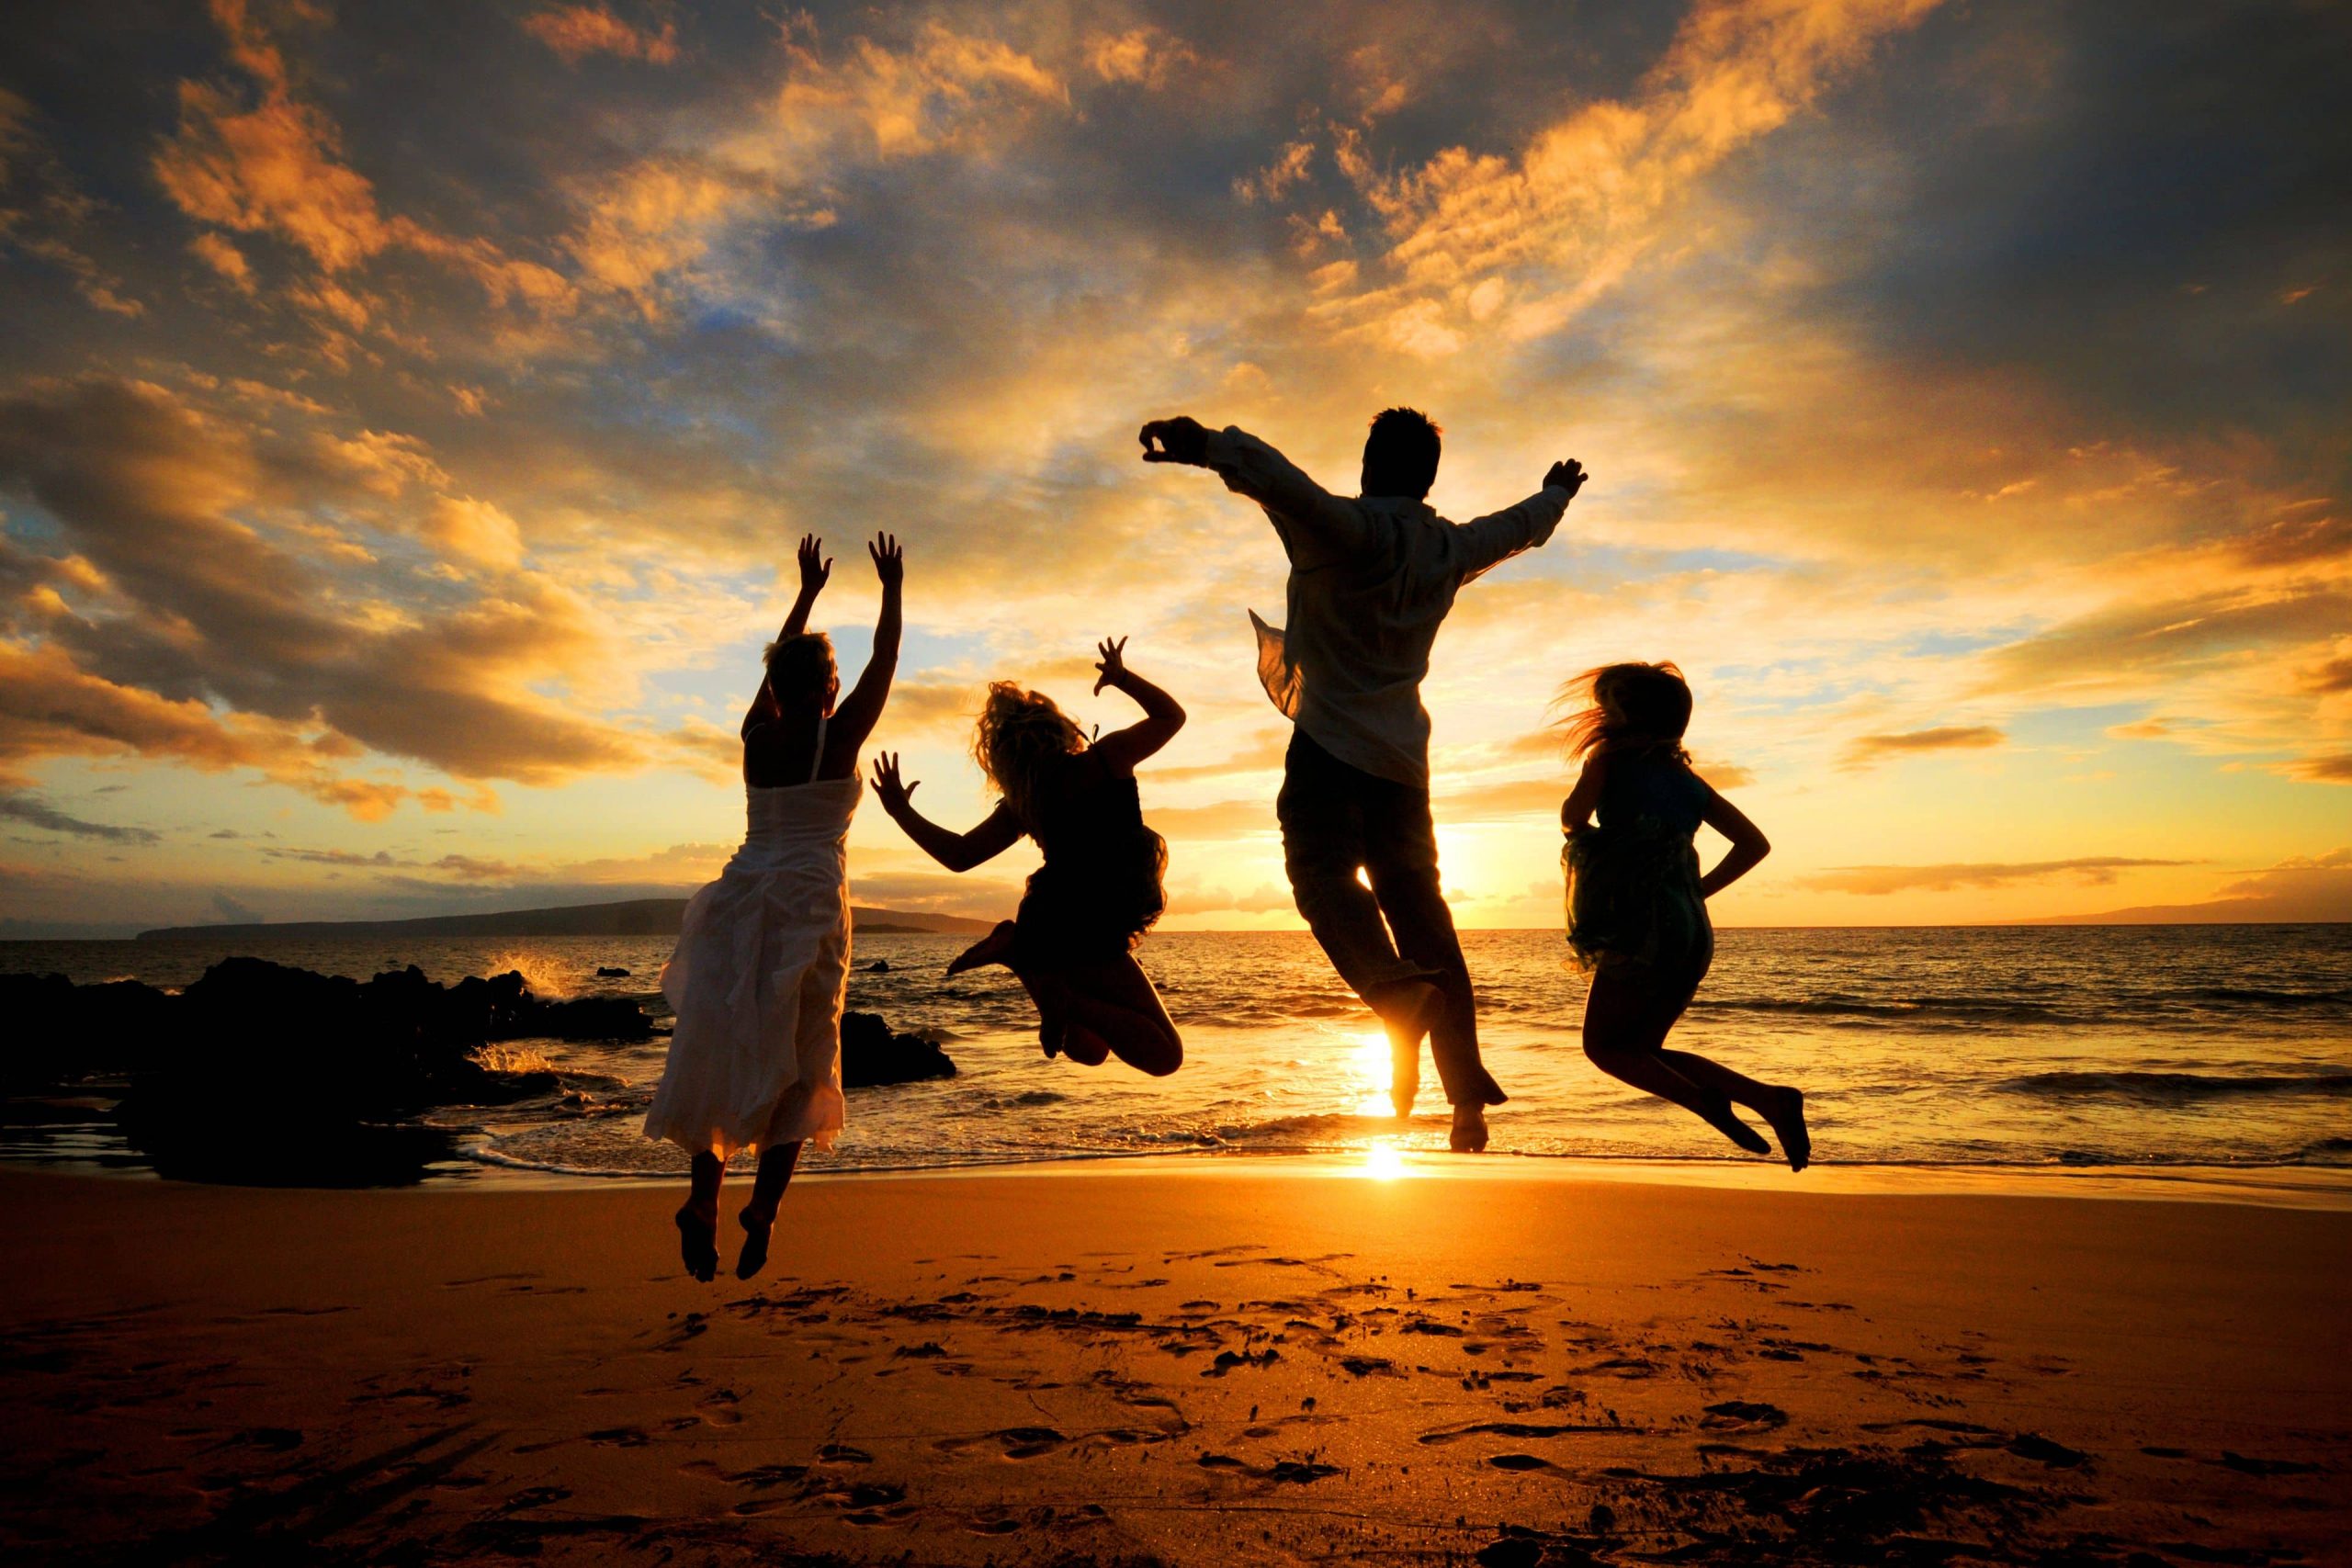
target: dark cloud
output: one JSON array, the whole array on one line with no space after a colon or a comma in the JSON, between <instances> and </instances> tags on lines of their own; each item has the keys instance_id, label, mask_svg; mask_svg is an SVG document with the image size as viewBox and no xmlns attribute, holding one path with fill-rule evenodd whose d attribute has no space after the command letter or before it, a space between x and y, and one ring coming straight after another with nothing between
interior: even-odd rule
<instances>
[{"instance_id":1,"label":"dark cloud","mask_svg":"<svg viewBox=\"0 0 2352 1568\"><path fill-rule=\"evenodd\" d=\"M0 791L0 817L53 832L111 842L146 845L160 842L160 835L153 830L136 827L92 822L70 816L36 796L17 791Z\"/></svg>"}]
</instances>

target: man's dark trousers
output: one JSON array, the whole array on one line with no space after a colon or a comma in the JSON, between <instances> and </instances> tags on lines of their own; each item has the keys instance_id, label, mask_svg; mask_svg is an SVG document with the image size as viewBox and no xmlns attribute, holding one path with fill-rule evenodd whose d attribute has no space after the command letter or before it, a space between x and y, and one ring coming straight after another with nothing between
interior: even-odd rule
<instances>
[{"instance_id":1,"label":"man's dark trousers","mask_svg":"<svg viewBox=\"0 0 2352 1568\"><path fill-rule=\"evenodd\" d=\"M1277 807L1288 874L1297 907L1339 974L1368 1003L1402 982L1423 979L1440 987L1447 1005L1430 1036L1431 1053L1448 1100L1456 1106L1500 1104L1507 1099L1482 1065L1476 1035L1475 994L1452 918L1442 893L1428 790L1374 775L1331 755L1302 730L1294 730ZM1369 890L1357 879L1360 867L1370 883Z\"/></svg>"}]
</instances>

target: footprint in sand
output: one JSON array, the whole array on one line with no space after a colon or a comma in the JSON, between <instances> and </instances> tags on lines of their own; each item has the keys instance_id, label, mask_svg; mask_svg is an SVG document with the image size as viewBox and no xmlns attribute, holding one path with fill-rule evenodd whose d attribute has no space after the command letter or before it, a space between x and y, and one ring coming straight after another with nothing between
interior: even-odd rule
<instances>
[{"instance_id":1,"label":"footprint in sand","mask_svg":"<svg viewBox=\"0 0 2352 1568\"><path fill-rule=\"evenodd\" d=\"M594 1446L634 1448L647 1446L651 1440L649 1435L639 1428L622 1427L593 1431L585 1435L585 1440Z\"/></svg>"},{"instance_id":2,"label":"footprint in sand","mask_svg":"<svg viewBox=\"0 0 2352 1568\"><path fill-rule=\"evenodd\" d=\"M1760 1432L1776 1429L1787 1424L1788 1416L1773 1404L1759 1402L1728 1401L1707 1406L1700 1425L1709 1431Z\"/></svg>"},{"instance_id":3,"label":"footprint in sand","mask_svg":"<svg viewBox=\"0 0 2352 1568\"><path fill-rule=\"evenodd\" d=\"M1538 1456L1522 1452L1510 1452L1489 1457L1486 1462L1492 1467L1510 1472L1527 1472L1555 1469L1552 1462Z\"/></svg>"},{"instance_id":4,"label":"footprint in sand","mask_svg":"<svg viewBox=\"0 0 2352 1568\"><path fill-rule=\"evenodd\" d=\"M944 1452L958 1452L976 1447L996 1446L1006 1460L1021 1461L1043 1456L1065 1446L1070 1439L1055 1428L1023 1427L1004 1429L977 1436L956 1437L940 1439L933 1446Z\"/></svg>"},{"instance_id":5,"label":"footprint in sand","mask_svg":"<svg viewBox=\"0 0 2352 1568\"><path fill-rule=\"evenodd\" d=\"M1455 1427L1437 1429L1422 1434L1418 1440L1424 1445L1446 1445L1473 1436L1488 1435L1521 1438L1547 1438L1571 1435L1599 1433L1620 1436L1639 1434L1645 1429L1609 1424L1539 1424L1504 1421L1476 1423Z\"/></svg>"},{"instance_id":6,"label":"footprint in sand","mask_svg":"<svg viewBox=\"0 0 2352 1568\"><path fill-rule=\"evenodd\" d=\"M808 1473L808 1467L791 1464L773 1464L755 1467L752 1469L729 1474L725 1477L730 1483L763 1490L804 1480Z\"/></svg>"}]
</instances>

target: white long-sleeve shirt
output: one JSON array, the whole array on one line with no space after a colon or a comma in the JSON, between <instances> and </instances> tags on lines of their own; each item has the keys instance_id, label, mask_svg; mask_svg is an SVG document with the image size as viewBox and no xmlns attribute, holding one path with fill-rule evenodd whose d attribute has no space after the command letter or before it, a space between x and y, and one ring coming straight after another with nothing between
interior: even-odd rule
<instances>
[{"instance_id":1,"label":"white long-sleeve shirt","mask_svg":"<svg viewBox=\"0 0 2352 1568\"><path fill-rule=\"evenodd\" d=\"M1206 460L1229 488L1263 507L1288 554L1287 628L1275 628L1250 614L1259 639L1259 675L1274 705L1332 756L1374 775L1426 789L1429 719L1419 694L1435 637L1461 585L1512 556L1548 541L1571 498L1566 489L1551 485L1508 509L1460 525L1441 518L1423 500L1403 497L1338 497L1325 491L1271 446L1234 426L1207 436Z\"/></svg>"}]
</instances>

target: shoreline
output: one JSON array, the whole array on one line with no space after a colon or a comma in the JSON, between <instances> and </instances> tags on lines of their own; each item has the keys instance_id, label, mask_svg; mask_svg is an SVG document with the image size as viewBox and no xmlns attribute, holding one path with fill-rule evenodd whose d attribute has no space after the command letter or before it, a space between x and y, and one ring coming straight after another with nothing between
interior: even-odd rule
<instances>
[{"instance_id":1,"label":"shoreline","mask_svg":"<svg viewBox=\"0 0 2352 1568\"><path fill-rule=\"evenodd\" d=\"M1364 1150L1227 1153L1193 1149L952 1162L913 1167L831 1168L819 1155L795 1171L793 1185L1071 1177L1325 1179L1381 1183L1476 1179L1692 1189L1805 1197L1987 1197L2215 1204L2316 1212L2352 1212L2352 1168L2245 1165L2113 1166L1814 1163L1802 1174L1758 1162L1594 1157L1493 1152L1476 1156L1378 1147ZM463 1193L622 1191L682 1186L685 1173L557 1171L505 1160L463 1159L407 1186L339 1187L300 1184L254 1188L167 1179L132 1156L108 1164L96 1156L0 1158L0 1173L25 1171L51 1176L234 1190ZM739 1168L729 1167L729 1182L745 1179Z\"/></svg>"}]
</instances>

